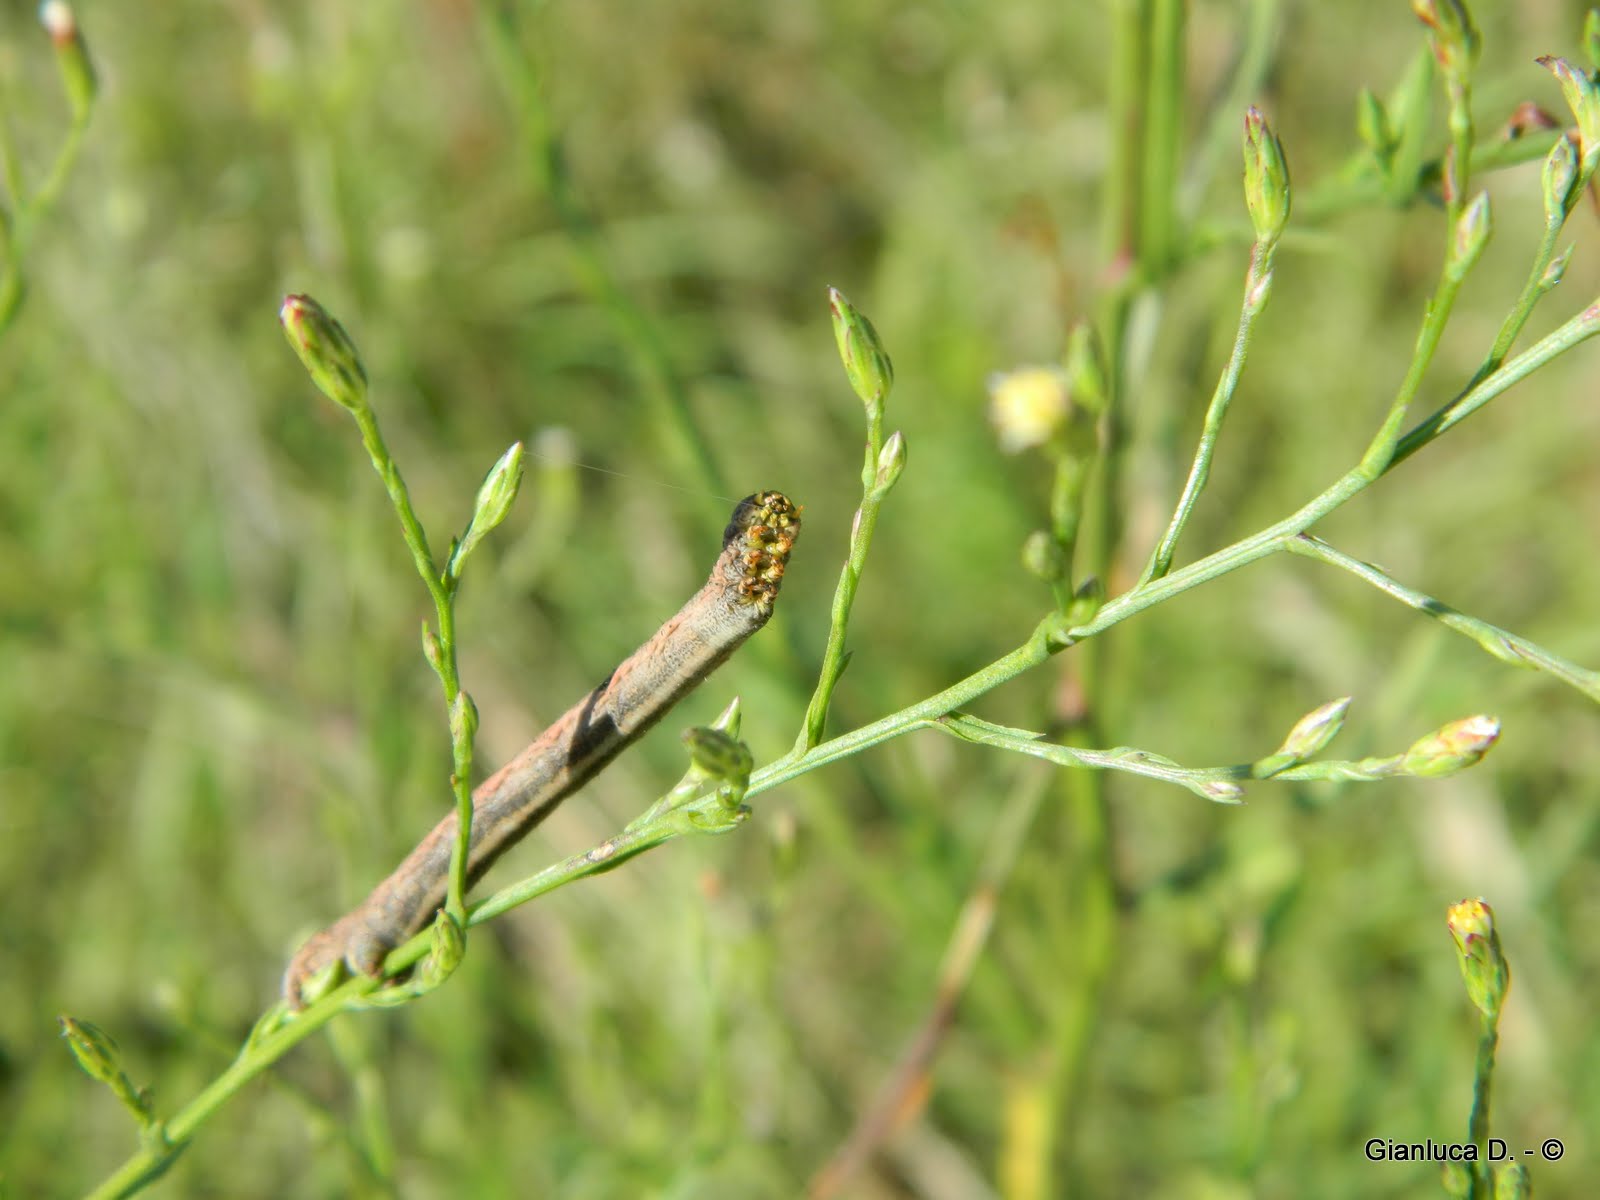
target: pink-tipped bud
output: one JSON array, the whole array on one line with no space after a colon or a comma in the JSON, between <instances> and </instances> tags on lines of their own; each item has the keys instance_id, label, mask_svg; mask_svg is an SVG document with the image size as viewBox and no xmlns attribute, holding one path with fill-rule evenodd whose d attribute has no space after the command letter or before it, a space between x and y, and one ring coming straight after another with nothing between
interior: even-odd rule
<instances>
[{"instance_id":1,"label":"pink-tipped bud","mask_svg":"<svg viewBox=\"0 0 1600 1200\"><path fill-rule=\"evenodd\" d=\"M1451 247L1448 269L1457 280L1464 277L1480 257L1492 233L1493 223L1488 192L1480 192L1467 207L1457 222Z\"/></svg>"},{"instance_id":2,"label":"pink-tipped bud","mask_svg":"<svg viewBox=\"0 0 1600 1200\"><path fill-rule=\"evenodd\" d=\"M463 562L480 541L503 521L518 493L524 474L525 451L522 442L513 443L489 471L479 489L475 501L473 514L459 544L451 555L447 570L452 577L459 578Z\"/></svg>"},{"instance_id":3,"label":"pink-tipped bud","mask_svg":"<svg viewBox=\"0 0 1600 1200\"><path fill-rule=\"evenodd\" d=\"M1545 159L1542 172L1542 190L1547 226L1556 230L1563 224L1578 200L1581 190L1579 186L1580 160L1578 148L1571 137L1563 136L1558 139Z\"/></svg>"},{"instance_id":4,"label":"pink-tipped bud","mask_svg":"<svg viewBox=\"0 0 1600 1200\"><path fill-rule=\"evenodd\" d=\"M1454 942L1469 998L1482 1015L1492 1021L1498 1019L1510 982L1510 969L1502 951L1491 907L1481 899L1465 899L1449 907L1446 917L1447 927Z\"/></svg>"},{"instance_id":5,"label":"pink-tipped bud","mask_svg":"<svg viewBox=\"0 0 1600 1200\"><path fill-rule=\"evenodd\" d=\"M867 407L880 413L893 382L893 366L870 320L856 308L838 289L830 287L828 294L838 352L853 390Z\"/></svg>"},{"instance_id":6,"label":"pink-tipped bud","mask_svg":"<svg viewBox=\"0 0 1600 1200\"><path fill-rule=\"evenodd\" d=\"M1293 756L1297 761L1309 759L1321 751L1341 731L1352 697L1344 697L1323 704L1301 718L1284 739L1280 752Z\"/></svg>"},{"instance_id":7,"label":"pink-tipped bud","mask_svg":"<svg viewBox=\"0 0 1600 1200\"><path fill-rule=\"evenodd\" d=\"M903 471L907 460L906 442L901 431L895 431L885 442L879 454L875 470L874 487L879 493L884 493L893 488Z\"/></svg>"},{"instance_id":8,"label":"pink-tipped bud","mask_svg":"<svg viewBox=\"0 0 1600 1200\"><path fill-rule=\"evenodd\" d=\"M1590 75L1564 58L1547 56L1536 60L1555 76L1565 99L1574 116L1580 136L1580 177L1586 179L1593 171L1600 156L1600 87Z\"/></svg>"},{"instance_id":9,"label":"pink-tipped bud","mask_svg":"<svg viewBox=\"0 0 1600 1200\"><path fill-rule=\"evenodd\" d=\"M1276 244L1290 215L1290 181L1282 144L1257 108L1251 105L1246 114L1243 139L1245 196L1257 242L1266 245Z\"/></svg>"},{"instance_id":10,"label":"pink-tipped bud","mask_svg":"<svg viewBox=\"0 0 1600 1200\"><path fill-rule=\"evenodd\" d=\"M39 7L39 20L52 42L63 83L75 119L81 123L88 118L98 91L98 81L86 43L70 5L63 0L46 0Z\"/></svg>"},{"instance_id":11,"label":"pink-tipped bud","mask_svg":"<svg viewBox=\"0 0 1600 1200\"><path fill-rule=\"evenodd\" d=\"M1397 773L1422 778L1440 778L1452 775L1479 762L1494 745L1500 735L1500 723L1496 718L1481 714L1452 722L1418 740L1402 757Z\"/></svg>"},{"instance_id":12,"label":"pink-tipped bud","mask_svg":"<svg viewBox=\"0 0 1600 1200\"><path fill-rule=\"evenodd\" d=\"M367 401L367 376L355 345L340 323L309 295L292 294L285 297L280 310L279 318L287 339L320 390L339 405L353 412L364 411Z\"/></svg>"},{"instance_id":13,"label":"pink-tipped bud","mask_svg":"<svg viewBox=\"0 0 1600 1200\"><path fill-rule=\"evenodd\" d=\"M63 1014L57 1018L62 1036L80 1067L91 1077L103 1083L111 1084L121 1077L122 1071L120 1050L113 1038L93 1023Z\"/></svg>"}]
</instances>

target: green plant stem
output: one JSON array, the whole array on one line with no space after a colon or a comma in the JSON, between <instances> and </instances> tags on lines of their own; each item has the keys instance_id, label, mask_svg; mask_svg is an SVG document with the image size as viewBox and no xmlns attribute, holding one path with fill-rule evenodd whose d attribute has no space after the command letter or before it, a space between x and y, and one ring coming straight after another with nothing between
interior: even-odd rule
<instances>
[{"instance_id":1,"label":"green plant stem","mask_svg":"<svg viewBox=\"0 0 1600 1200\"><path fill-rule=\"evenodd\" d=\"M1596 301L1523 353L1489 374L1418 424L1398 442L1385 470L1397 465L1512 386L1567 351L1600 332L1600 301Z\"/></svg>"},{"instance_id":2,"label":"green plant stem","mask_svg":"<svg viewBox=\"0 0 1600 1200\"><path fill-rule=\"evenodd\" d=\"M364 976L348 981L287 1023L281 1023L260 1039L248 1041L231 1064L170 1120L159 1126L158 1133L87 1196L85 1200L110 1200L131 1195L161 1176L181 1154L202 1124L242 1087L345 1010L351 999L374 991L379 983ZM265 1021L282 1009L280 1005Z\"/></svg>"},{"instance_id":3,"label":"green plant stem","mask_svg":"<svg viewBox=\"0 0 1600 1200\"><path fill-rule=\"evenodd\" d=\"M851 610L877 522L880 508L893 484L879 485L876 480L878 460L883 448L883 409L881 404L867 404L866 409L868 430L862 474L863 497L853 522L847 558L837 583L831 610L830 625L816 687L809 702L794 750L799 753L809 751L822 741L833 692L849 661L845 643Z\"/></svg>"},{"instance_id":4,"label":"green plant stem","mask_svg":"<svg viewBox=\"0 0 1600 1200\"><path fill-rule=\"evenodd\" d=\"M455 584L439 571L430 549L425 530L415 512L405 482L388 449L371 408L365 405L353 411L367 452L384 485L396 514L415 567L435 605L440 653L437 666L447 712L452 711L460 691L456 649L454 605ZM472 815L471 783L472 735L458 736L452 728L452 792L458 816L456 841L453 847L446 910L459 921L465 923Z\"/></svg>"},{"instance_id":5,"label":"green plant stem","mask_svg":"<svg viewBox=\"0 0 1600 1200\"><path fill-rule=\"evenodd\" d=\"M1177 184L1185 100L1184 89L1186 59L1183 42L1187 0L1151 0L1144 130L1140 144L1143 155L1140 213L1142 230L1139 260L1145 279L1163 278L1177 261L1180 238L1177 210Z\"/></svg>"},{"instance_id":6,"label":"green plant stem","mask_svg":"<svg viewBox=\"0 0 1600 1200\"><path fill-rule=\"evenodd\" d=\"M1470 110L1470 79L1464 74L1446 76L1446 87L1448 102L1447 124L1450 136L1450 148L1454 163L1455 188L1446 193L1448 223L1452 228L1465 210L1472 167L1473 127Z\"/></svg>"},{"instance_id":7,"label":"green plant stem","mask_svg":"<svg viewBox=\"0 0 1600 1200\"><path fill-rule=\"evenodd\" d=\"M1082 521L1085 492L1096 462L1087 456L1063 452L1056 459L1050 502L1051 533L1060 553L1063 574L1052 585L1058 611L1064 611L1073 599L1075 578L1074 563Z\"/></svg>"},{"instance_id":8,"label":"green plant stem","mask_svg":"<svg viewBox=\"0 0 1600 1200\"><path fill-rule=\"evenodd\" d=\"M1345 570L1379 590L1474 641L1489 654L1503 662L1539 671L1572 687L1600 704L1600 672L1583 668L1528 640L1483 620L1461 612L1428 595L1405 586L1372 565L1345 554L1317 538L1302 535L1289 541L1286 548L1292 552Z\"/></svg>"},{"instance_id":9,"label":"green plant stem","mask_svg":"<svg viewBox=\"0 0 1600 1200\"><path fill-rule=\"evenodd\" d=\"M1548 221L1526 281L1515 303L1503 322L1490 351L1471 381L1473 385L1501 366L1539 301L1551 288L1545 279L1546 273L1554 259L1558 240L1564 224L1564 218L1560 221Z\"/></svg>"},{"instance_id":10,"label":"green plant stem","mask_svg":"<svg viewBox=\"0 0 1600 1200\"><path fill-rule=\"evenodd\" d=\"M1111 73L1108 83L1109 143L1111 155L1102 196L1102 244L1108 267L1117 273L1131 268L1139 256L1140 243L1144 132L1147 91L1144 83L1149 48L1151 0L1115 0L1112 17Z\"/></svg>"},{"instance_id":11,"label":"green plant stem","mask_svg":"<svg viewBox=\"0 0 1600 1200\"><path fill-rule=\"evenodd\" d=\"M1432 361L1465 275L1452 268L1452 252L1447 248L1446 260L1438 285L1428 302L1410 364L1383 423L1362 458L1362 466L1367 470L1381 473L1392 459L1410 406ZM1452 223L1451 234L1453 239L1455 227Z\"/></svg>"},{"instance_id":12,"label":"green plant stem","mask_svg":"<svg viewBox=\"0 0 1600 1200\"><path fill-rule=\"evenodd\" d=\"M1473 1200L1489 1200L1492 1196L1492 1177L1486 1160L1490 1125L1491 1091L1498 1037L1497 1018L1481 1014L1481 1024L1475 1059L1473 1096L1469 1119L1469 1142L1479 1147L1484 1159L1470 1165L1472 1185L1469 1195Z\"/></svg>"},{"instance_id":13,"label":"green plant stem","mask_svg":"<svg viewBox=\"0 0 1600 1200\"><path fill-rule=\"evenodd\" d=\"M1255 321L1268 301L1276 245L1257 241L1252 248L1244 295L1232 350L1208 405L1196 451L1187 480L1170 522L1141 576L1141 584L1162 577L1170 571L1177 544L1208 479L1215 448L1243 369Z\"/></svg>"}]
</instances>

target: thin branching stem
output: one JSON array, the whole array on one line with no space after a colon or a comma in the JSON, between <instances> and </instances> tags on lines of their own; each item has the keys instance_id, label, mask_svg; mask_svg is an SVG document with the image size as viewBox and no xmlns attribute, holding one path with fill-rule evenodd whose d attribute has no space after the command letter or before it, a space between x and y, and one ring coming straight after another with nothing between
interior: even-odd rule
<instances>
[{"instance_id":1,"label":"thin branching stem","mask_svg":"<svg viewBox=\"0 0 1600 1200\"><path fill-rule=\"evenodd\" d=\"M829 628L816 687L809 702L795 748L799 752L807 751L821 743L834 690L848 663L846 644L850 615L883 502L891 487L880 484L876 478L878 460L883 448L883 417L881 407L869 406L867 412L868 435L862 476L863 497L853 521L846 561L841 571L832 603Z\"/></svg>"},{"instance_id":2,"label":"thin branching stem","mask_svg":"<svg viewBox=\"0 0 1600 1200\"><path fill-rule=\"evenodd\" d=\"M407 486L382 437L375 414L368 405L353 410L364 445L390 499L415 566L435 605L440 653L436 664L448 712L454 708L460 692L456 645L453 583L438 567L428 543L426 532L412 505ZM472 736L460 736L453 730L451 787L457 813L457 835L452 854L446 909L458 922L465 923L472 817L471 780Z\"/></svg>"},{"instance_id":3,"label":"thin branching stem","mask_svg":"<svg viewBox=\"0 0 1600 1200\"><path fill-rule=\"evenodd\" d=\"M1268 300L1276 245L1259 241L1253 246L1239 319L1231 352L1208 405L1195 455L1183 490L1170 521L1141 577L1142 584L1169 573L1179 539L1207 482L1218 439L1242 373L1255 321Z\"/></svg>"},{"instance_id":4,"label":"thin branching stem","mask_svg":"<svg viewBox=\"0 0 1600 1200\"><path fill-rule=\"evenodd\" d=\"M1426 594L1401 584L1375 566L1347 555L1322 540L1306 535L1289 540L1286 547L1292 552L1345 570L1373 587L1474 641L1488 653L1503 662L1540 671L1572 687L1600 704L1600 672L1587 669L1554 654L1533 642L1483 620L1461 612Z\"/></svg>"}]
</instances>

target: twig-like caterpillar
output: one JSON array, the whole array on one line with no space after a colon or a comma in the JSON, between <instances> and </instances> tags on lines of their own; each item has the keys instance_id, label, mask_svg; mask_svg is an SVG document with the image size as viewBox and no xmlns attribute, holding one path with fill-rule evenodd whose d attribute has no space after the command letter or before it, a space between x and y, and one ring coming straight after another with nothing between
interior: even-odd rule
<instances>
[{"instance_id":1,"label":"twig-like caterpillar","mask_svg":"<svg viewBox=\"0 0 1600 1200\"><path fill-rule=\"evenodd\" d=\"M474 791L468 878L474 882L506 851L613 760L718 667L770 618L800 521L798 508L779 492L761 492L739 502L724 533L723 548L706 583L687 604L601 683ZM445 900L458 817L452 811L359 906L307 941L291 960L283 981L284 996L293 1007L301 1007L303 986L327 965L342 960L349 969L377 976L388 952L428 925Z\"/></svg>"}]
</instances>

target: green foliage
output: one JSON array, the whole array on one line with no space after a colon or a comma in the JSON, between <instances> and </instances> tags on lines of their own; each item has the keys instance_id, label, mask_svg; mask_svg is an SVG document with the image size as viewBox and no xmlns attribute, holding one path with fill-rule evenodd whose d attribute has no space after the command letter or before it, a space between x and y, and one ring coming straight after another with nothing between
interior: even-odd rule
<instances>
[{"instance_id":1,"label":"green foliage","mask_svg":"<svg viewBox=\"0 0 1600 1200\"><path fill-rule=\"evenodd\" d=\"M1435 1164L1368 1162L1366 1138L1454 1140L1482 1069L1434 914L1453 896L1487 894L1518 966L1495 1056L1495 1133L1518 1147L1563 1138L1565 1160L1531 1167L1540 1197L1590 1196L1600 1101L1590 983L1600 971L1596 696L1600 413L1590 399L1596 322L1594 79L1577 63L1597 24L1511 6L1425 4L1426 31L1394 4L1210 7L1155 0L1109 6L651 5L212 6L183 2L82 9L95 58L55 63L29 14L0 15L8 213L30 215L0 315L0 796L0 892L13 932L0 982L0 1190L43 1196L88 1190L129 1156L170 1195L794 1196L810 1178L851 1195L979 1194L1396 1196L1437 1191ZM445 920L408 947L420 1002L327 1024L366 980L294 1017L266 1008L297 939L358 900L447 808L450 769L503 762L671 612L700 578L732 496L770 485L805 502L807 528L772 627L499 868L491 924ZM270 324L278 294L314 291L356 336L369 383L349 413L319 401ZM1063 426L1025 455L1000 453L984 383L994 372L1065 362ZM1238 129L1252 103L1263 187L1286 161L1294 193L1243 194ZM392 498L463 534L430 544L414 514L402 531L352 443L352 415ZM829 284L860 302L841 341L868 352L847 378L829 340ZM1500 134L1525 97L1557 125ZM112 1092L72 1069L52 1021L67 1011L69 1043Z\"/></svg>"}]
</instances>

